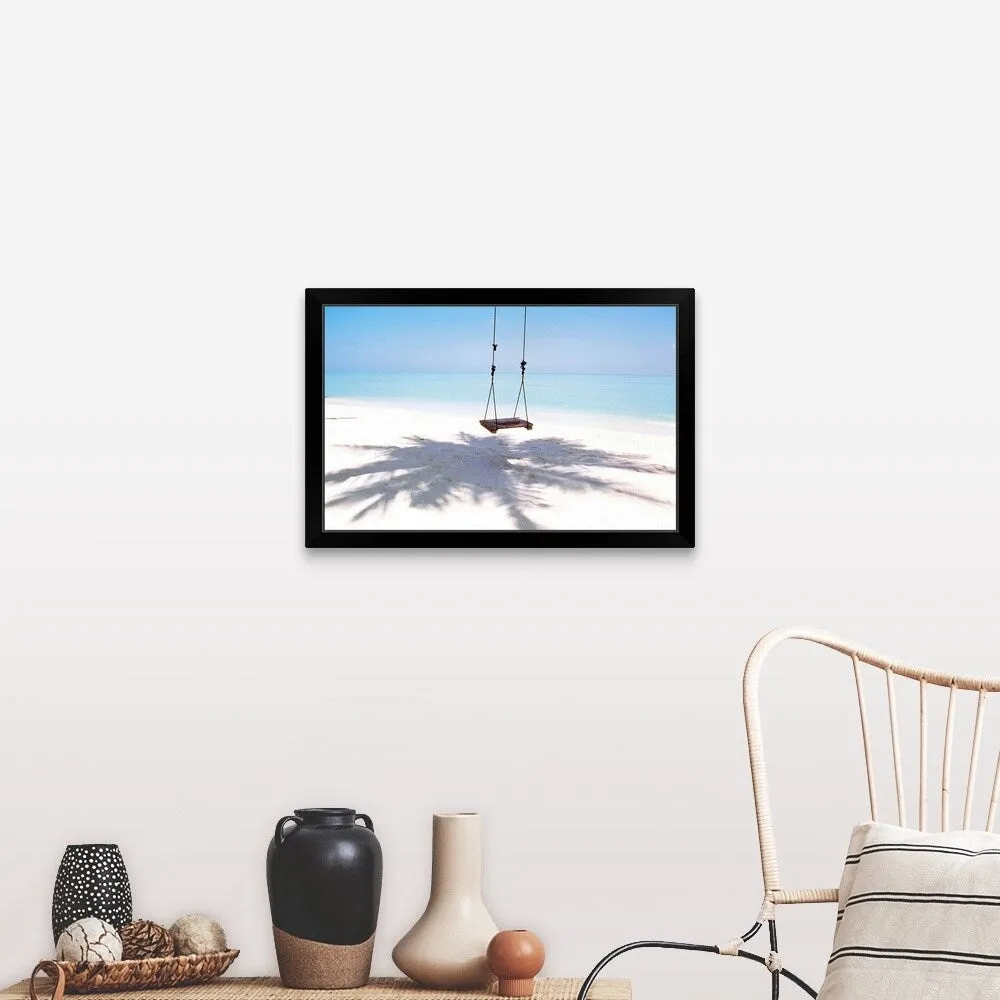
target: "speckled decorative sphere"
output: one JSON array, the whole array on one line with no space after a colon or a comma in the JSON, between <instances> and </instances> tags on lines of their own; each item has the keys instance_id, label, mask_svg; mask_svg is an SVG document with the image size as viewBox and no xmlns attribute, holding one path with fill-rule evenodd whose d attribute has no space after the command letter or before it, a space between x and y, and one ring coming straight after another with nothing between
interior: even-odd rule
<instances>
[{"instance_id":1,"label":"speckled decorative sphere","mask_svg":"<svg viewBox=\"0 0 1000 1000\"><path fill-rule=\"evenodd\" d=\"M174 942L175 955L205 954L227 950L226 939L223 929L217 922L202 914L190 914L180 918L170 927L169 932Z\"/></svg>"},{"instance_id":2,"label":"speckled decorative sphere","mask_svg":"<svg viewBox=\"0 0 1000 1000\"><path fill-rule=\"evenodd\" d=\"M123 959L128 960L174 956L174 944L171 934L166 928L147 920L138 920L123 926L120 931L123 944Z\"/></svg>"},{"instance_id":3,"label":"speckled decorative sphere","mask_svg":"<svg viewBox=\"0 0 1000 1000\"><path fill-rule=\"evenodd\" d=\"M114 962L121 961L123 948L122 940L117 930L109 923L96 917L86 917L71 924L60 934L56 947L56 961Z\"/></svg>"}]
</instances>

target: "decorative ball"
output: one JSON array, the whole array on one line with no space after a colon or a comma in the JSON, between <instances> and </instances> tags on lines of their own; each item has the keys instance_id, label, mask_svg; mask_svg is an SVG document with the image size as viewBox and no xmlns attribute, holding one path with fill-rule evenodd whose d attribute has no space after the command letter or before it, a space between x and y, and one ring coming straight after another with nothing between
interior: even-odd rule
<instances>
[{"instance_id":1,"label":"decorative ball","mask_svg":"<svg viewBox=\"0 0 1000 1000\"><path fill-rule=\"evenodd\" d=\"M174 952L178 955L204 954L227 950L226 938L222 927L212 919L202 914L191 914L179 918L171 927L169 931L174 943Z\"/></svg>"},{"instance_id":2,"label":"decorative ball","mask_svg":"<svg viewBox=\"0 0 1000 1000\"><path fill-rule=\"evenodd\" d=\"M530 997L534 989L534 977L541 971L545 957L544 947L537 935L527 930L520 929L502 931L492 938L488 946L486 955L488 967L498 979L498 994L503 997Z\"/></svg>"},{"instance_id":3,"label":"decorative ball","mask_svg":"<svg viewBox=\"0 0 1000 1000\"><path fill-rule=\"evenodd\" d=\"M123 926L120 931L123 947L122 957L127 960L132 959L144 959L170 956L174 955L174 942L170 933L165 927L146 920L138 920Z\"/></svg>"},{"instance_id":4,"label":"decorative ball","mask_svg":"<svg viewBox=\"0 0 1000 1000\"><path fill-rule=\"evenodd\" d=\"M60 934L56 947L56 960L76 962L116 962L122 959L123 943L118 931L109 923L97 917L86 917L71 924Z\"/></svg>"}]
</instances>

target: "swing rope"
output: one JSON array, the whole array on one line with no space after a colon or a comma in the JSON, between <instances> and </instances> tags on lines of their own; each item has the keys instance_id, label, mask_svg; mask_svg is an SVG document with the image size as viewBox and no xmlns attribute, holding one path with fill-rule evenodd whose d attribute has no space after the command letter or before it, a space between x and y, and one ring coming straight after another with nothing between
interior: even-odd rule
<instances>
[{"instance_id":1,"label":"swing rope","mask_svg":"<svg viewBox=\"0 0 1000 1000\"><path fill-rule=\"evenodd\" d=\"M496 332L498 306L494 306L492 345L492 354L490 370L490 385L483 418L479 423L491 433L517 427L522 427L528 430L532 429L528 414L525 378L526 374L526 318L527 309L525 305L522 329L522 358L520 363L521 373L520 387L512 417L498 418L495 383L496 367L496 352L498 348ZM518 413L523 398L524 404L524 418L519 418ZM492 403L494 418L489 420L489 412Z\"/></svg>"},{"instance_id":2,"label":"swing rope","mask_svg":"<svg viewBox=\"0 0 1000 1000\"><path fill-rule=\"evenodd\" d=\"M492 398L494 413L494 421L498 422L495 391L496 353L498 346L496 340L496 326L497 306L494 307L493 327L491 376L490 387L483 419L487 419L491 400Z\"/></svg>"},{"instance_id":3,"label":"swing rope","mask_svg":"<svg viewBox=\"0 0 1000 1000\"><path fill-rule=\"evenodd\" d=\"M525 410L525 421L529 420L526 395L525 382L525 376L526 362L525 358L526 336L526 306L524 306L524 314L522 336L522 359L520 363L521 373L521 380L520 387L513 415L515 418L523 395Z\"/></svg>"}]
</instances>

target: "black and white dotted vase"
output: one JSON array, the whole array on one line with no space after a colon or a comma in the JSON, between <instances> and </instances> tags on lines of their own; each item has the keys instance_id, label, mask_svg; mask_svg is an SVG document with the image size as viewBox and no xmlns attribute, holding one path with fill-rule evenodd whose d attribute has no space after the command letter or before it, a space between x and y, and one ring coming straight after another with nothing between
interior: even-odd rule
<instances>
[{"instance_id":1,"label":"black and white dotted vase","mask_svg":"<svg viewBox=\"0 0 1000 1000\"><path fill-rule=\"evenodd\" d=\"M82 844L67 846L58 870L52 901L52 926L54 942L69 924L86 917L97 917L111 924L118 929L132 921L132 899L128 875L118 846L113 844Z\"/></svg>"}]
</instances>

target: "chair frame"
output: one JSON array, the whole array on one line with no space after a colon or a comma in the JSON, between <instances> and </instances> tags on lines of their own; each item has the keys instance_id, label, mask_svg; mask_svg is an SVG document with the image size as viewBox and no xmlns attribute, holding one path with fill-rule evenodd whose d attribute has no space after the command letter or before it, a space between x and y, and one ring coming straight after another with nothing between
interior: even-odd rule
<instances>
[{"instance_id":1,"label":"chair frame","mask_svg":"<svg viewBox=\"0 0 1000 1000\"><path fill-rule=\"evenodd\" d=\"M792 626L773 629L758 641L747 660L743 680L743 702L764 892L760 914L747 932L722 945L713 945L654 940L628 942L603 957L583 982L577 1000L585 1000L597 976L610 962L629 951L645 948L704 952L748 959L766 967L770 974L772 1000L779 1000L781 979L790 980L812 998L818 997L816 990L783 966L778 949L776 907L783 904L837 903L838 888L785 888L781 880L771 810L759 701L759 680L764 661L780 643L797 640L821 645L850 659L857 691L860 723L872 822L879 819L870 729L861 668L866 665L884 672L885 677L896 800L896 821L901 828L908 825L895 686L896 677L919 682L919 796L917 816L919 830L927 830L929 784L927 688L933 686L949 689L942 760L940 798L940 829L949 830L956 703L959 692L976 692L977 699L971 751L966 776L962 829L971 829L973 802L988 695L1000 691L1000 678L985 678L948 674L892 659L818 629ZM985 828L992 831L1000 795L1000 758L998 754ZM748 951L742 947L767 925L770 949L767 956Z\"/></svg>"}]
</instances>

